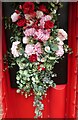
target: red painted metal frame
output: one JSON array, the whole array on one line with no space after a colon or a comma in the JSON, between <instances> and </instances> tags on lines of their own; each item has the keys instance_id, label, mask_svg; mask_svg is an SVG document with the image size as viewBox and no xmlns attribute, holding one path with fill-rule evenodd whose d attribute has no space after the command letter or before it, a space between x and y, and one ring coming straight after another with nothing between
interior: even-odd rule
<instances>
[{"instance_id":1,"label":"red painted metal frame","mask_svg":"<svg viewBox=\"0 0 78 120\"><path fill-rule=\"evenodd\" d=\"M2 16L1 18L2 14L2 4L0 0L0 120L2 116L2 28L1 30L2 26L1 22L2 20Z\"/></svg>"},{"instance_id":2,"label":"red painted metal frame","mask_svg":"<svg viewBox=\"0 0 78 120\"><path fill-rule=\"evenodd\" d=\"M78 12L77 14L78 10L77 12L78 8L78 4L77 2L73 2L69 4L69 16L68 21L69 19L68 30L68 42L70 47L72 48L73 54L69 55L68 56L68 77L67 92L66 107L66 117L69 118L76 118L76 95L77 79L77 58L76 60L77 56L77 42L78 44L77 40L78 26L77 28L78 22L78 18L77 20Z\"/></svg>"}]
</instances>

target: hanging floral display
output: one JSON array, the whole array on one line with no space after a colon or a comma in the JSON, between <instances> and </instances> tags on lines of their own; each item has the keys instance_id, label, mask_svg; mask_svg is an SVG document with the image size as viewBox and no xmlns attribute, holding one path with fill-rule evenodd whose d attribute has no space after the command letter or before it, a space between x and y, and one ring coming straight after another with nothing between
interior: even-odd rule
<instances>
[{"instance_id":1,"label":"hanging floral display","mask_svg":"<svg viewBox=\"0 0 78 120\"><path fill-rule=\"evenodd\" d=\"M53 73L53 69L55 64L58 63L59 59L63 58L64 54L68 52L69 48L64 42L67 38L67 34L63 29L59 28L58 29L57 20L58 22L57 17L58 16L57 11L60 6L60 3L54 2L41 3L31 2L25 2L18 6L17 8L11 16L10 18L11 24L10 22L10 27L12 34L10 38L12 44L11 49L11 53L14 60L18 66L19 68L16 75L16 82L18 85L17 93L22 93L26 98L31 95L34 95L34 99L33 106L35 106L35 118L41 117L42 116L42 112L41 112L44 108L44 106L42 102L44 94L45 95L46 95L47 89L50 87L55 87L56 85L53 80L53 77L57 76L55 75L57 74Z\"/></svg>"}]
</instances>

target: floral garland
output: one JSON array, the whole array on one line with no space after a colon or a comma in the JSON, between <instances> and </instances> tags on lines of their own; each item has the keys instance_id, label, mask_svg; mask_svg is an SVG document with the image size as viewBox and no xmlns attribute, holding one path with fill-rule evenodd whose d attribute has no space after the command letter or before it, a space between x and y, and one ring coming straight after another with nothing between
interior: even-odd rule
<instances>
[{"instance_id":1,"label":"floral garland","mask_svg":"<svg viewBox=\"0 0 78 120\"><path fill-rule=\"evenodd\" d=\"M11 16L11 23L10 27L13 33L10 39L12 43L12 44L11 50L12 56L16 63L19 67L19 69L17 73L16 78L18 86L17 93L21 93L25 95L26 98L31 95L32 95L32 89L34 94L34 99L33 106L35 106L35 118L41 117L42 116L42 112L41 112L44 108L44 106L42 102L41 102L43 98L43 95L46 95L47 89L50 87L55 87L56 85L53 80L53 76L54 78L56 75L53 71L54 66L58 61L60 59L64 56L64 53L67 53L69 49L68 44L67 46L64 42L67 38L67 34L63 29L59 29L56 23L57 23L57 15L58 17L57 11L60 6L60 3L54 2L41 3L31 2L25 2L18 6L17 9Z\"/></svg>"}]
</instances>

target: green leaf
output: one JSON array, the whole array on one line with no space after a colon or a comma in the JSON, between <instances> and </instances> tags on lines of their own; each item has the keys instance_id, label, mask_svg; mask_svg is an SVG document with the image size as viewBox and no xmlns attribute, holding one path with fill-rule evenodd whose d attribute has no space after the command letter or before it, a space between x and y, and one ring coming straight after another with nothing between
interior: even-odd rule
<instances>
[{"instance_id":1,"label":"green leaf","mask_svg":"<svg viewBox=\"0 0 78 120\"><path fill-rule=\"evenodd\" d=\"M51 60L55 60L57 58L55 57L50 57L47 59Z\"/></svg>"},{"instance_id":2,"label":"green leaf","mask_svg":"<svg viewBox=\"0 0 78 120\"><path fill-rule=\"evenodd\" d=\"M27 72L29 71L25 70L24 69L23 74L27 75L29 73Z\"/></svg>"},{"instance_id":3,"label":"green leaf","mask_svg":"<svg viewBox=\"0 0 78 120\"><path fill-rule=\"evenodd\" d=\"M53 51L57 51L58 49L58 45L56 44L52 44L51 47L52 52Z\"/></svg>"},{"instance_id":4,"label":"green leaf","mask_svg":"<svg viewBox=\"0 0 78 120\"><path fill-rule=\"evenodd\" d=\"M15 78L18 80L20 80L20 77L18 76Z\"/></svg>"}]
</instances>

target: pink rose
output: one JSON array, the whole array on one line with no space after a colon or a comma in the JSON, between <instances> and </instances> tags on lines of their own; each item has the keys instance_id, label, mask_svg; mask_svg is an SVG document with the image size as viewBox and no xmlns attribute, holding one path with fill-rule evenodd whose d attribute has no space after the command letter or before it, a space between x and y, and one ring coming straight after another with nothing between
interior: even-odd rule
<instances>
[{"instance_id":1,"label":"pink rose","mask_svg":"<svg viewBox=\"0 0 78 120\"><path fill-rule=\"evenodd\" d=\"M19 16L19 13L18 15L15 11L11 16L12 22L16 22L18 20Z\"/></svg>"},{"instance_id":2,"label":"pink rose","mask_svg":"<svg viewBox=\"0 0 78 120\"><path fill-rule=\"evenodd\" d=\"M25 48L25 52L28 56L34 54L35 54L34 45L32 44L27 44Z\"/></svg>"},{"instance_id":3,"label":"pink rose","mask_svg":"<svg viewBox=\"0 0 78 120\"><path fill-rule=\"evenodd\" d=\"M35 32L35 39L37 39L43 42L45 42L49 39L50 35L50 31L41 29L37 29L39 30Z\"/></svg>"},{"instance_id":4,"label":"pink rose","mask_svg":"<svg viewBox=\"0 0 78 120\"><path fill-rule=\"evenodd\" d=\"M56 56L61 57L64 53L63 46L58 46L59 49L56 51Z\"/></svg>"},{"instance_id":5,"label":"pink rose","mask_svg":"<svg viewBox=\"0 0 78 120\"><path fill-rule=\"evenodd\" d=\"M61 38L59 39L63 41L67 39L67 33L62 29L58 29L58 37Z\"/></svg>"}]
</instances>

